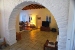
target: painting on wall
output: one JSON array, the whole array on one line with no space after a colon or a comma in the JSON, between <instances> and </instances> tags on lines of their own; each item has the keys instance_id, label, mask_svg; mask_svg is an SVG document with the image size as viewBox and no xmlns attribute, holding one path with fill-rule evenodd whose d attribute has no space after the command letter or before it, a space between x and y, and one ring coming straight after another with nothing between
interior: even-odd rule
<instances>
[{"instance_id":1,"label":"painting on wall","mask_svg":"<svg viewBox=\"0 0 75 50\"><path fill-rule=\"evenodd\" d=\"M41 20L41 17L38 17L38 20Z\"/></svg>"}]
</instances>

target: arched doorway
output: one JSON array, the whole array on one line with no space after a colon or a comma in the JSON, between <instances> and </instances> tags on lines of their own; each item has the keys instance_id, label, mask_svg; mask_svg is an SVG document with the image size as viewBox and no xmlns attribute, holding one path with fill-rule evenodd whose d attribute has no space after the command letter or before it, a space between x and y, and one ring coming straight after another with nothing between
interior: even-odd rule
<instances>
[{"instance_id":1,"label":"arched doorway","mask_svg":"<svg viewBox=\"0 0 75 50\"><path fill-rule=\"evenodd\" d=\"M63 17L63 16L67 16L67 15L62 15L63 13L60 13L60 12L63 12L63 11L58 11L58 13L52 11L56 10L56 9L53 9L54 7L52 5L46 5L46 2L44 3L41 2L43 6L45 6L46 8L48 8L49 11L50 9L53 10L51 11L55 17L59 30L59 31L60 34L59 34L59 44L58 44L59 50L62 48L64 50L66 47L65 47L66 45L65 43L67 42L65 40L66 39L66 31L67 29L66 29L66 26L67 26L67 21L66 21L67 20L67 17ZM19 12L21 11L22 8L30 4L40 4L40 2L39 3L36 3L36 2L26 2L26 1L21 3L22 3L16 6L13 10L9 18L8 29L9 29L10 46L11 45L16 42L16 31L15 31L16 29L15 28L16 15L18 15ZM59 15L56 15L56 14L60 13ZM48 6L50 6L49 8ZM62 16L61 18L60 16ZM62 38L64 36L64 38ZM47 1L47 2L49 2ZM53 7L51 8L51 7ZM62 8L64 10L63 8ZM66 20L64 21L64 20ZM63 24L61 25L61 24ZM12 33L10 34L10 33ZM12 35L14 35L12 36ZM63 44L64 43L64 45ZM58 8L57 8L58 9ZM66 12L65 12L66 13ZM63 22L62 21L63 21ZM12 40L11 40L12 39Z\"/></svg>"}]
</instances>

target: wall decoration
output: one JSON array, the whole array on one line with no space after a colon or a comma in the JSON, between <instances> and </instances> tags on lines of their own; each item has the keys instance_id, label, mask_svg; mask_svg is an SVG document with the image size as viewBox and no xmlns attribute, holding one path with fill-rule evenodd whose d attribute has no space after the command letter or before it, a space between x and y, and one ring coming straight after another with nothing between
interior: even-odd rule
<instances>
[{"instance_id":1,"label":"wall decoration","mask_svg":"<svg viewBox=\"0 0 75 50\"><path fill-rule=\"evenodd\" d=\"M46 21L49 21L49 19L47 15L46 17Z\"/></svg>"},{"instance_id":2,"label":"wall decoration","mask_svg":"<svg viewBox=\"0 0 75 50\"><path fill-rule=\"evenodd\" d=\"M31 19L32 21L32 16Z\"/></svg>"},{"instance_id":3,"label":"wall decoration","mask_svg":"<svg viewBox=\"0 0 75 50\"><path fill-rule=\"evenodd\" d=\"M49 17L49 23L51 23L51 17Z\"/></svg>"},{"instance_id":4,"label":"wall decoration","mask_svg":"<svg viewBox=\"0 0 75 50\"><path fill-rule=\"evenodd\" d=\"M29 23L30 21L30 15L29 17Z\"/></svg>"},{"instance_id":5,"label":"wall decoration","mask_svg":"<svg viewBox=\"0 0 75 50\"><path fill-rule=\"evenodd\" d=\"M46 16L46 21L50 21L48 22L51 23L51 16Z\"/></svg>"},{"instance_id":6,"label":"wall decoration","mask_svg":"<svg viewBox=\"0 0 75 50\"><path fill-rule=\"evenodd\" d=\"M38 17L38 20L42 19L40 18L42 17Z\"/></svg>"}]
</instances>

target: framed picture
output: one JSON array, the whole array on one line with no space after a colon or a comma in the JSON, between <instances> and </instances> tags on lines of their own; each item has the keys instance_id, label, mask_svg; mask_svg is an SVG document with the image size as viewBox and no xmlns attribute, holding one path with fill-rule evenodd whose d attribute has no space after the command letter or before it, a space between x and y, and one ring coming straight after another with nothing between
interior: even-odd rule
<instances>
[{"instance_id":1,"label":"framed picture","mask_svg":"<svg viewBox=\"0 0 75 50\"><path fill-rule=\"evenodd\" d=\"M40 18L42 17L38 17L38 20L42 19Z\"/></svg>"}]
</instances>

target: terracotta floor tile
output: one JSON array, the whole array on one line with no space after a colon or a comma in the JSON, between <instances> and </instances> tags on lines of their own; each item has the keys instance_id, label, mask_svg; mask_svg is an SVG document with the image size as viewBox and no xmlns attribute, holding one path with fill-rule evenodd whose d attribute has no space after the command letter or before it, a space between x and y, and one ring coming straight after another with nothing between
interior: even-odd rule
<instances>
[{"instance_id":1,"label":"terracotta floor tile","mask_svg":"<svg viewBox=\"0 0 75 50\"><path fill-rule=\"evenodd\" d=\"M22 39L16 43L11 46L9 46L3 49L4 50L43 50L43 46L47 39L51 41L55 42L57 37L57 32L49 32L41 31L38 29L34 29L36 30L28 31L21 32L22 36Z\"/></svg>"}]
</instances>

